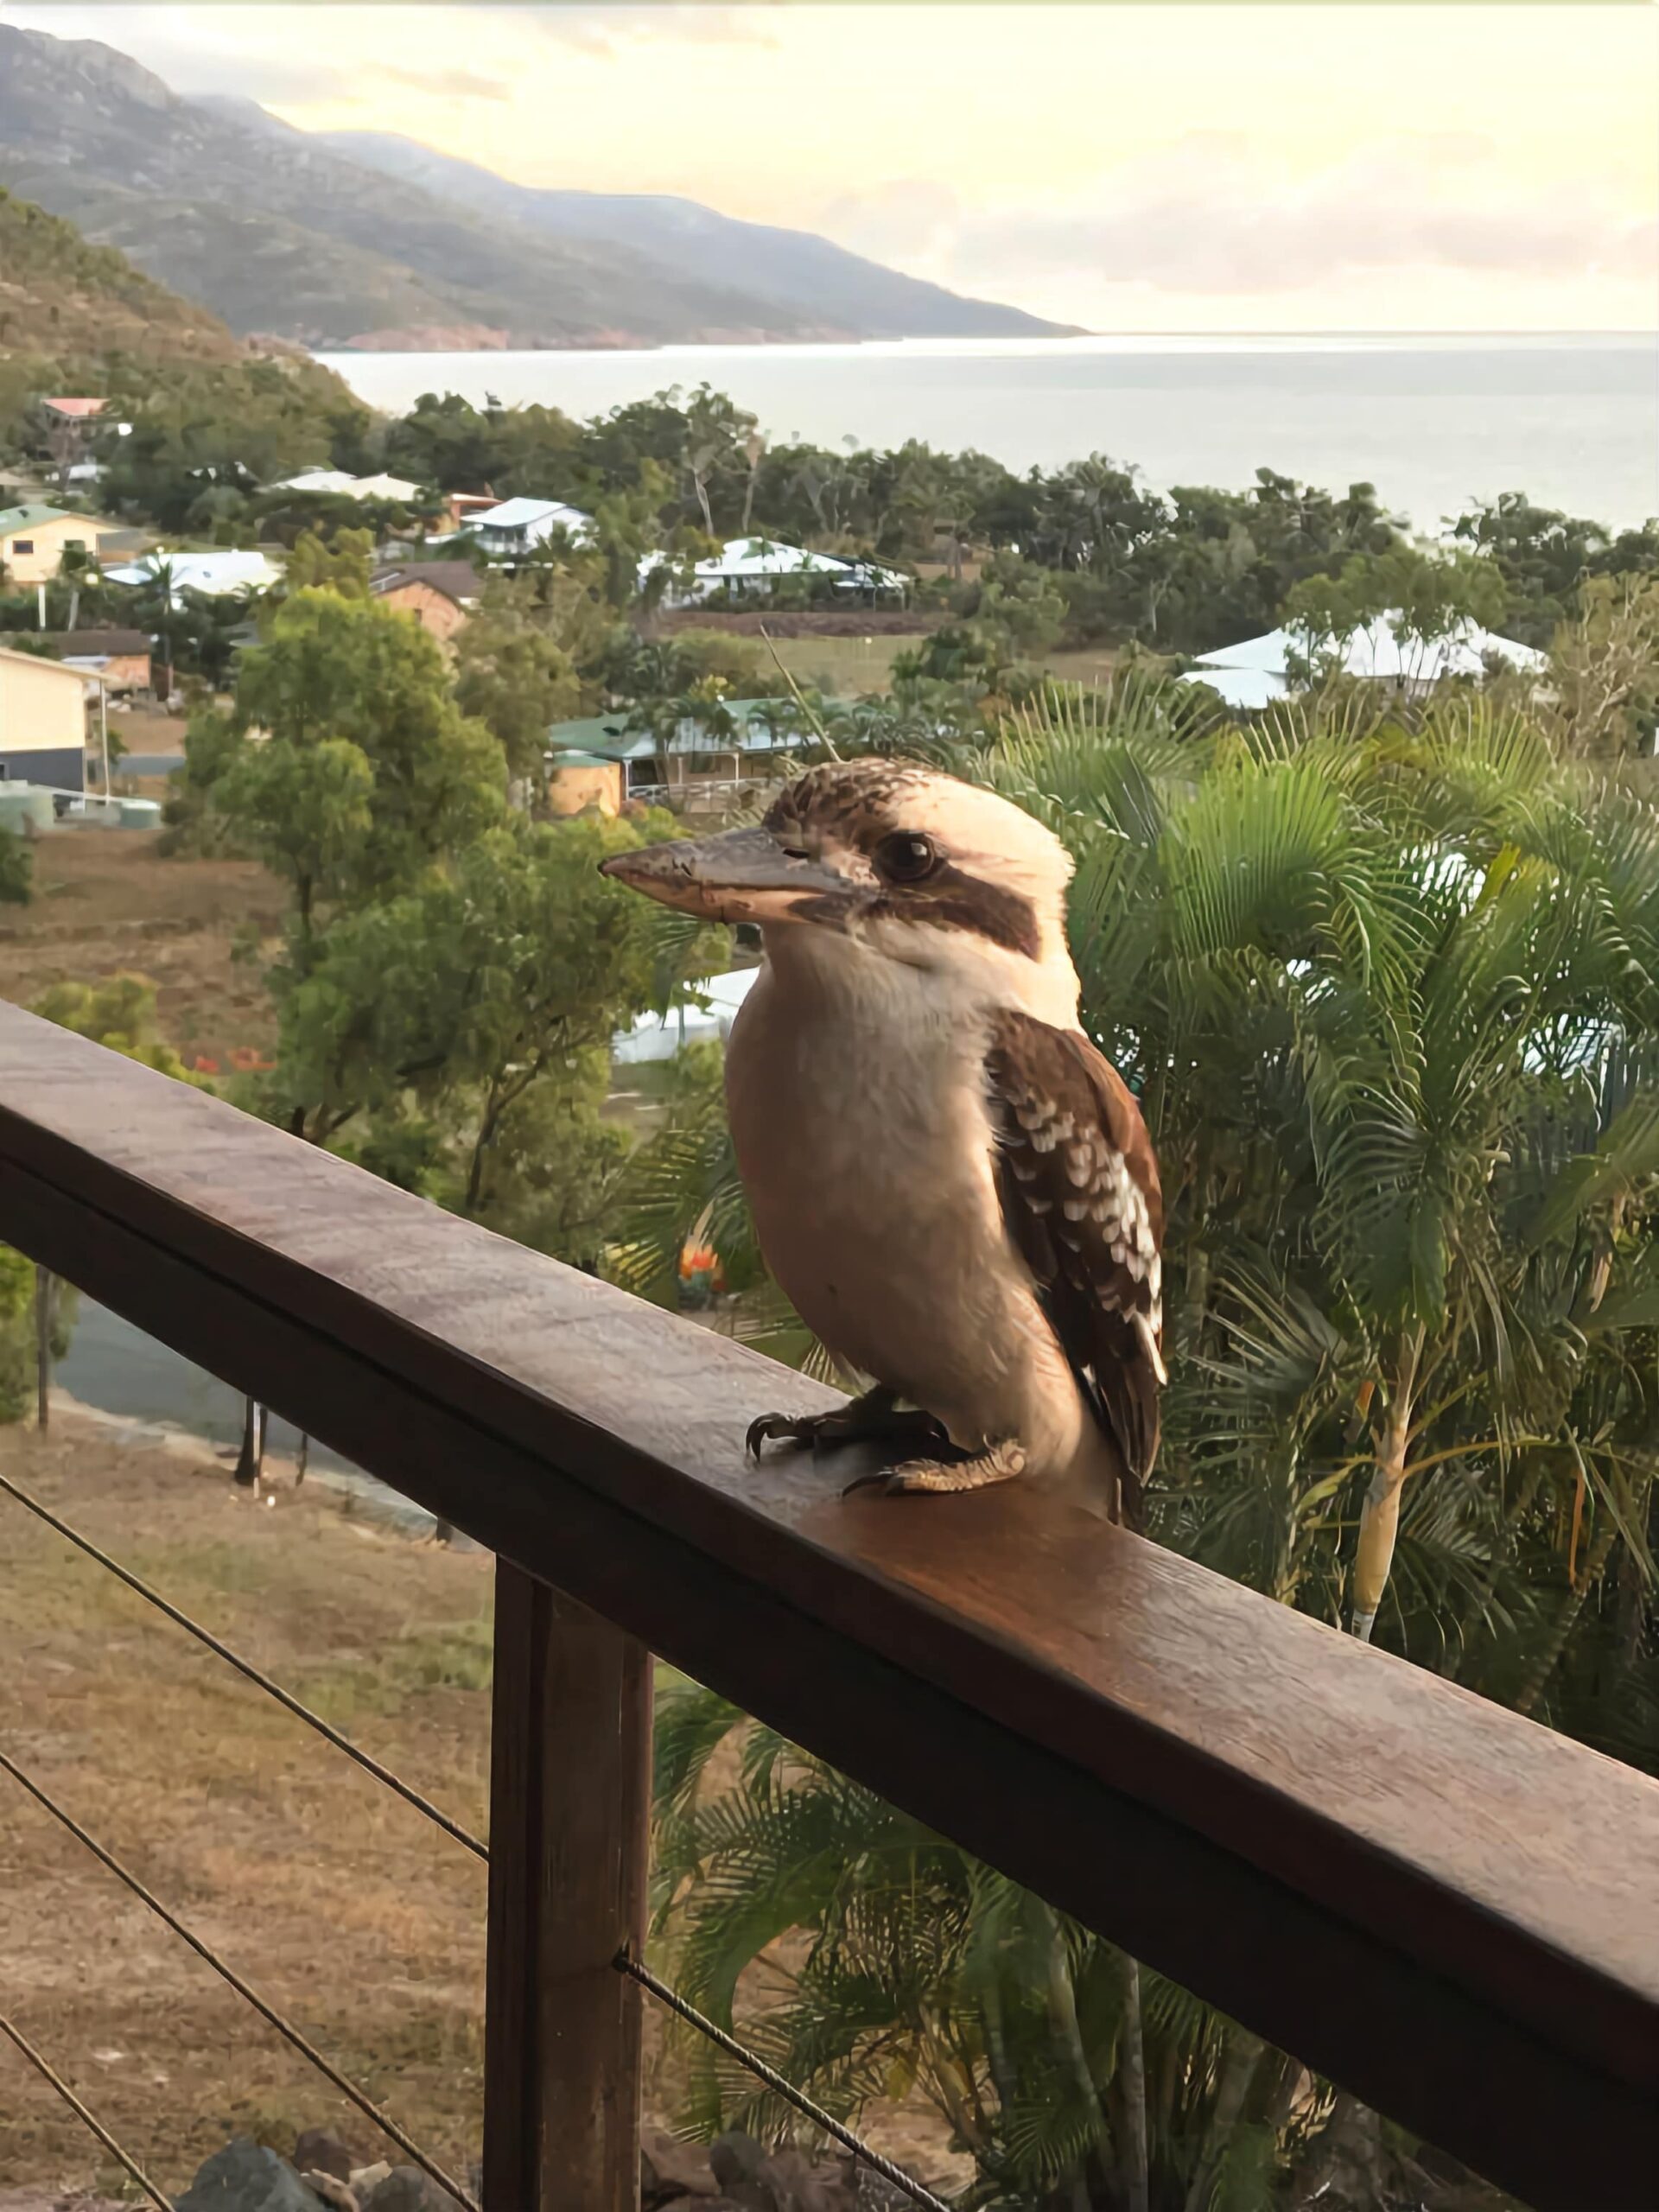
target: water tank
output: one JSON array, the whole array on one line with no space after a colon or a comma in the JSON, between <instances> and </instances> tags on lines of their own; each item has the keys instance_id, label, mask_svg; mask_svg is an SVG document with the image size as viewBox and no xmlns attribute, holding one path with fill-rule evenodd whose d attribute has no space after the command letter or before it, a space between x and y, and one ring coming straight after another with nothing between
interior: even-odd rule
<instances>
[{"instance_id":1,"label":"water tank","mask_svg":"<svg viewBox=\"0 0 1659 2212\"><path fill-rule=\"evenodd\" d=\"M161 827L162 810L160 802L142 798L121 798L118 808L118 826L124 829L151 830Z\"/></svg>"},{"instance_id":2,"label":"water tank","mask_svg":"<svg viewBox=\"0 0 1659 2212\"><path fill-rule=\"evenodd\" d=\"M46 789L16 781L0 781L0 828L22 835L35 835L52 829L54 820L54 810L51 793Z\"/></svg>"}]
</instances>

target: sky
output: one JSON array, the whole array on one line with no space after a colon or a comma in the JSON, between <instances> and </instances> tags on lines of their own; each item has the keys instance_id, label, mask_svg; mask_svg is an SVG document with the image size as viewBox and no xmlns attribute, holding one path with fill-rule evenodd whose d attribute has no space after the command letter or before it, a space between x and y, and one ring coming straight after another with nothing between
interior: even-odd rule
<instances>
[{"instance_id":1,"label":"sky","mask_svg":"<svg viewBox=\"0 0 1659 2212\"><path fill-rule=\"evenodd\" d=\"M1220 5L814 4L499 5L16 5L0 0L0 19L118 47L184 92L243 93L299 127L397 131L526 184L684 194L737 216L809 228L912 274L1102 332L1649 329L1659 323L1659 10L1643 5Z\"/></svg>"}]
</instances>

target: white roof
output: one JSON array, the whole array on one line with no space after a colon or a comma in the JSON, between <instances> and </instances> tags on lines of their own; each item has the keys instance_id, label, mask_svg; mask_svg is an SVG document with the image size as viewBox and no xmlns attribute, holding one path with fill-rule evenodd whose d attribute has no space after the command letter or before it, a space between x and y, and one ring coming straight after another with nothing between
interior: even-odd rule
<instances>
[{"instance_id":1,"label":"white roof","mask_svg":"<svg viewBox=\"0 0 1659 2212\"><path fill-rule=\"evenodd\" d=\"M726 1039L740 1007L761 970L756 967L704 979L689 987L693 993L710 1001L706 1010L689 1006L672 1009L666 1014L645 1014L613 1040L613 1058L620 1064L670 1059L688 1043Z\"/></svg>"},{"instance_id":2,"label":"white roof","mask_svg":"<svg viewBox=\"0 0 1659 2212\"><path fill-rule=\"evenodd\" d=\"M419 496L420 485L385 474L357 478L345 471L316 469L274 483L269 489L346 496L361 499L376 499L406 501Z\"/></svg>"},{"instance_id":3,"label":"white roof","mask_svg":"<svg viewBox=\"0 0 1659 2212\"><path fill-rule=\"evenodd\" d=\"M279 582L283 571L264 553L256 550L233 550L193 552L152 552L139 562L105 569L105 581L136 586L150 582L164 569L170 569L175 590L190 590L210 596L232 594L247 588L265 589Z\"/></svg>"},{"instance_id":4,"label":"white roof","mask_svg":"<svg viewBox=\"0 0 1659 2212\"><path fill-rule=\"evenodd\" d=\"M1199 669L1254 671L1287 679L1292 658L1315 658L1338 647L1344 672L1360 678L1430 682L1448 675L1478 677L1484 672L1488 658L1496 656L1520 670L1535 671L1545 666L1545 654L1464 621L1443 638L1426 640L1396 635L1397 614L1384 614L1345 640L1311 639L1306 632L1284 627L1198 658Z\"/></svg>"},{"instance_id":5,"label":"white roof","mask_svg":"<svg viewBox=\"0 0 1659 2212\"><path fill-rule=\"evenodd\" d=\"M524 531L541 536L555 529L564 529L574 534L590 526L591 517L562 502L518 496L468 517L467 529L473 531Z\"/></svg>"},{"instance_id":6,"label":"white roof","mask_svg":"<svg viewBox=\"0 0 1659 2212\"><path fill-rule=\"evenodd\" d=\"M1241 710L1262 709L1287 695L1288 683L1282 674L1256 668L1205 667L1185 673L1179 680L1190 683L1203 683L1219 694L1228 706Z\"/></svg>"},{"instance_id":7,"label":"white roof","mask_svg":"<svg viewBox=\"0 0 1659 2212\"><path fill-rule=\"evenodd\" d=\"M322 493L343 493L352 486L355 480L349 472L323 469L306 471L285 480L277 480L268 488L275 490L287 489Z\"/></svg>"},{"instance_id":8,"label":"white roof","mask_svg":"<svg viewBox=\"0 0 1659 2212\"><path fill-rule=\"evenodd\" d=\"M805 572L842 574L851 565L841 559L756 536L727 541L720 556L696 563L695 575L711 580L727 577L766 576Z\"/></svg>"},{"instance_id":9,"label":"white roof","mask_svg":"<svg viewBox=\"0 0 1659 2212\"><path fill-rule=\"evenodd\" d=\"M351 496L359 499L379 499L407 502L418 497L422 488L418 484L383 473L349 480L346 488Z\"/></svg>"}]
</instances>

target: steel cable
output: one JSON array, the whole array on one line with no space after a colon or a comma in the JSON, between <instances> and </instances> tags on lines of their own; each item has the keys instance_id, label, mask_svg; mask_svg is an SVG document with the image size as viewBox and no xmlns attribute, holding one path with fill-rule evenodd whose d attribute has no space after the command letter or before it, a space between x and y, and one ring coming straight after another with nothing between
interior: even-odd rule
<instances>
[{"instance_id":1,"label":"steel cable","mask_svg":"<svg viewBox=\"0 0 1659 2212\"><path fill-rule=\"evenodd\" d=\"M194 1933L5 1752L0 1749L0 1765L46 1810L56 1819L285 2039L423 2170L468 2212L480 2212L470 2194L414 2142L376 2103L340 2073L298 2029L246 1982L213 1948Z\"/></svg>"},{"instance_id":2,"label":"steel cable","mask_svg":"<svg viewBox=\"0 0 1659 2212\"><path fill-rule=\"evenodd\" d=\"M119 2163L160 2212L173 2212L173 2208L137 2163L68 2086L11 2020L0 2012L0 2030Z\"/></svg>"},{"instance_id":3,"label":"steel cable","mask_svg":"<svg viewBox=\"0 0 1659 2212\"><path fill-rule=\"evenodd\" d=\"M927 2212L952 2212L952 2209L806 2095L755 2053L691 2005L624 1948L612 1961L616 1970L635 1980L673 2012L722 2050L865 2164Z\"/></svg>"},{"instance_id":4,"label":"steel cable","mask_svg":"<svg viewBox=\"0 0 1659 2212\"><path fill-rule=\"evenodd\" d=\"M0 1488L237 1670L358 1764L482 1860L487 1860L487 1848L482 1841L246 1659L119 1563L1 1471Z\"/></svg>"},{"instance_id":5,"label":"steel cable","mask_svg":"<svg viewBox=\"0 0 1659 2212\"><path fill-rule=\"evenodd\" d=\"M0 1489L203 1644L486 1864L487 1846L266 1675L2 1472ZM469 2196L419 2151L376 2106L335 2070L304 2037L263 1999L1 1751L0 1764L338 2088L470 2212L479 2212ZM951 2212L950 2208L679 1995L625 1949L613 1961L614 1966L736 2061L851 2153L927 2212ZM97 2124L77 2105L91 2126Z\"/></svg>"}]
</instances>

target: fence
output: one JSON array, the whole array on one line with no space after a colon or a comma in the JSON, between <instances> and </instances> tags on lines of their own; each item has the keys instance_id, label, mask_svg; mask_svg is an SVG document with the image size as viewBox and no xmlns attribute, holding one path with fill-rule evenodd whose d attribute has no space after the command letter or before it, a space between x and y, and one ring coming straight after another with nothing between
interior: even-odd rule
<instances>
[{"instance_id":1,"label":"fence","mask_svg":"<svg viewBox=\"0 0 1659 2212\"><path fill-rule=\"evenodd\" d=\"M1053 1508L1018 1484L925 1509L840 1491L857 1466L785 1457L746 1465L742 1433L757 1408L812 1411L833 1402L821 1387L415 1199L207 1097L0 1005L0 1236L355 1460L496 1553L498 1580L486 2037L485 2212L614 2212L635 2201L642 1983L635 1975L645 1892L650 1651L665 1657L1546 2212L1618 2212L1649 2202L1659 2152L1659 1788L1638 1774L1128 1535Z\"/></svg>"}]
</instances>

